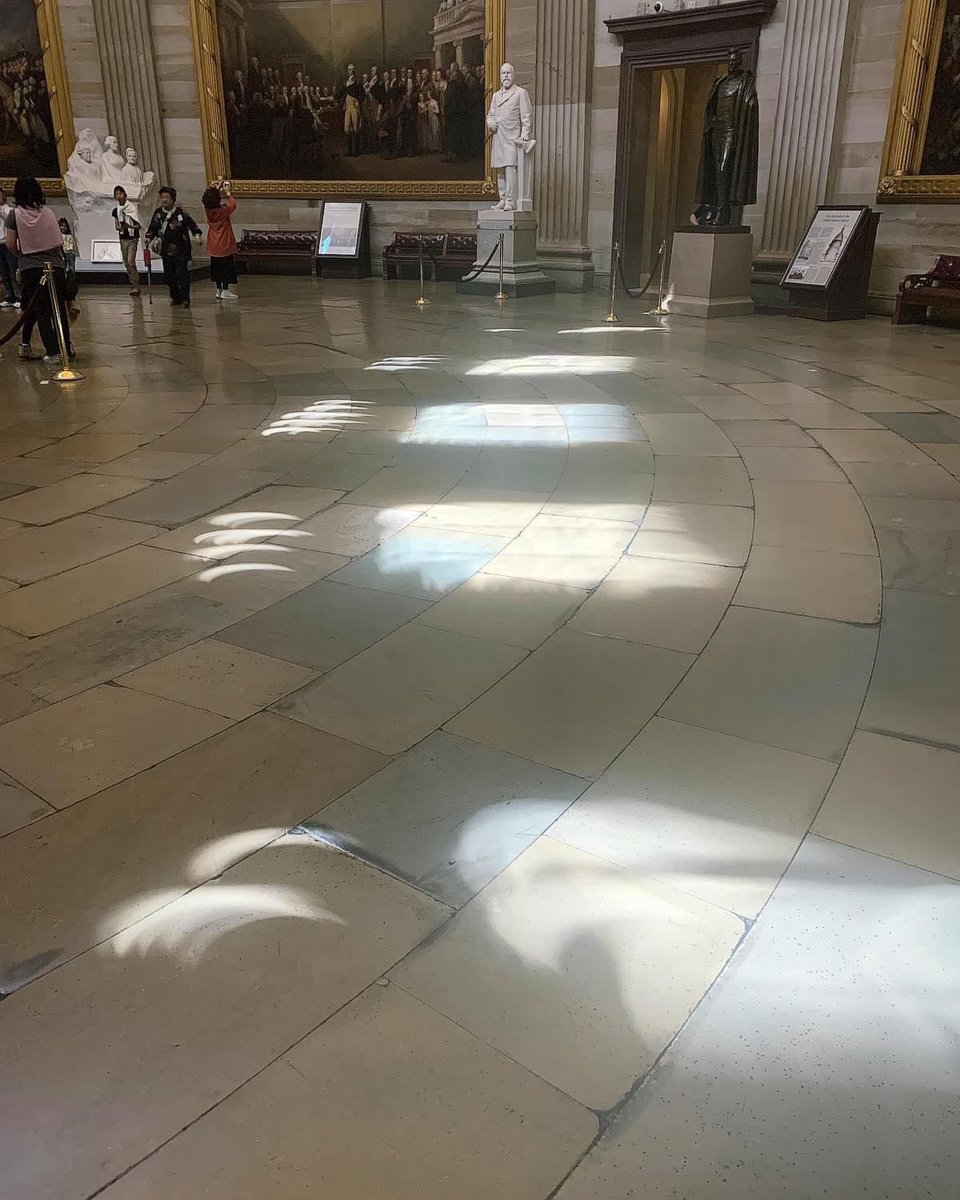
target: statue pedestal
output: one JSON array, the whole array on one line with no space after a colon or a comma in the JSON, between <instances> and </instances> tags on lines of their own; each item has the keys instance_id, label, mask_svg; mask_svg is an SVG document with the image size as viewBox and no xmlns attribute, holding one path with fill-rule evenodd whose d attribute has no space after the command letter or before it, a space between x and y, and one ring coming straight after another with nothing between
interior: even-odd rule
<instances>
[{"instance_id":1,"label":"statue pedestal","mask_svg":"<svg viewBox=\"0 0 960 1200\"><path fill-rule=\"evenodd\" d=\"M667 307L671 315L711 318L753 314L755 307L750 292L753 245L752 233L747 227L685 227L675 232L671 257Z\"/></svg>"},{"instance_id":2,"label":"statue pedestal","mask_svg":"<svg viewBox=\"0 0 960 1200\"><path fill-rule=\"evenodd\" d=\"M478 258L472 270L479 268L497 247L500 235L504 234L504 265L503 288L505 294L512 298L549 294L556 292L556 282L545 275L537 261L537 220L535 214L530 212L489 209L478 213ZM457 283L457 293L471 295L497 295L500 286L499 255L495 252L489 266L473 281Z\"/></svg>"}]
</instances>

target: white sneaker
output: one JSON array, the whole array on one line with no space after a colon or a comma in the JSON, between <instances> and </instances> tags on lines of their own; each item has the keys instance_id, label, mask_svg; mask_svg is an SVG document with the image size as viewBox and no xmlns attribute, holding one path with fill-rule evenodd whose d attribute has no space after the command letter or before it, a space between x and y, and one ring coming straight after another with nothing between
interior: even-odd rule
<instances>
[{"instance_id":1,"label":"white sneaker","mask_svg":"<svg viewBox=\"0 0 960 1200\"><path fill-rule=\"evenodd\" d=\"M239 296L228 288L226 288L220 293L219 298L224 301L235 301L239 299Z\"/></svg>"},{"instance_id":2,"label":"white sneaker","mask_svg":"<svg viewBox=\"0 0 960 1200\"><path fill-rule=\"evenodd\" d=\"M59 366L63 365L61 355L58 353L51 355L44 355L43 360L44 364L52 366L54 365Z\"/></svg>"}]
</instances>

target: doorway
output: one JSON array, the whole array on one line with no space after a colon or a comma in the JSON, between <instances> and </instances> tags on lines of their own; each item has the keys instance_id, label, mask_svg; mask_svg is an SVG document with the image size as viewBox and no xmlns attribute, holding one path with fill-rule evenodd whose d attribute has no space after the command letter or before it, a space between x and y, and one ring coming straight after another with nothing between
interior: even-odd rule
<instances>
[{"instance_id":1,"label":"doorway","mask_svg":"<svg viewBox=\"0 0 960 1200\"><path fill-rule=\"evenodd\" d=\"M725 72L725 60L638 70L633 93L634 109L630 123L631 135L622 169L624 194L621 246L624 275L628 286L635 287L656 268L660 247L678 226L686 224L695 208L705 108L714 81Z\"/></svg>"}]
</instances>

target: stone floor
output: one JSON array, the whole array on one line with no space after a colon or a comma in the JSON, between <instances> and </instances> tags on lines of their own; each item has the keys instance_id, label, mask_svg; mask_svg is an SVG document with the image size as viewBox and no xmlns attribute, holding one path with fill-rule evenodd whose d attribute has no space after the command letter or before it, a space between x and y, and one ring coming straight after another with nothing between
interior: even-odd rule
<instances>
[{"instance_id":1,"label":"stone floor","mask_svg":"<svg viewBox=\"0 0 960 1200\"><path fill-rule=\"evenodd\" d=\"M77 335L87 382L65 391L9 354L0 366L0 942L0 1195L6 1200L546 1200L800 1200L956 1196L960 1149L960 335L947 329L894 329L880 320L834 327L776 318L600 325L601 298L558 297L505 307L440 291L422 316L408 284L249 280L239 306L217 307L202 288L190 313L91 291Z\"/></svg>"}]
</instances>

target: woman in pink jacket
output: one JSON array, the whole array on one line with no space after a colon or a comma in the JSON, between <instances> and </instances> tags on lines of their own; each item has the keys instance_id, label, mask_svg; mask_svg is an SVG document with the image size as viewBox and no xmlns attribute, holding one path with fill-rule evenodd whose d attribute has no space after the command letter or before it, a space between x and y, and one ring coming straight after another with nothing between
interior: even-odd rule
<instances>
[{"instance_id":1,"label":"woman in pink jacket","mask_svg":"<svg viewBox=\"0 0 960 1200\"><path fill-rule=\"evenodd\" d=\"M202 200L208 225L207 246L210 259L210 276L216 288L216 300L234 301L240 298L229 288L237 282L235 258L237 246L231 220L232 215L238 205L232 194L230 181L218 180L203 192Z\"/></svg>"}]
</instances>

